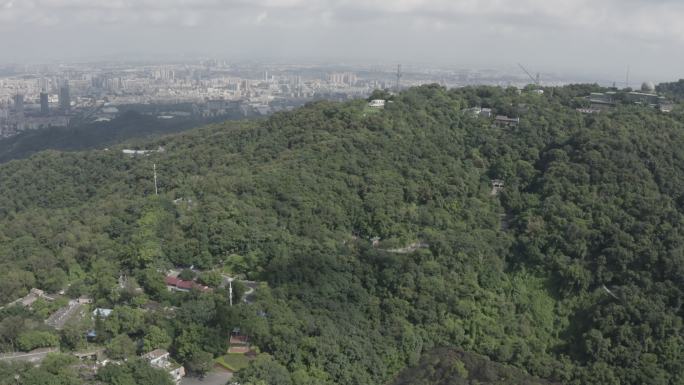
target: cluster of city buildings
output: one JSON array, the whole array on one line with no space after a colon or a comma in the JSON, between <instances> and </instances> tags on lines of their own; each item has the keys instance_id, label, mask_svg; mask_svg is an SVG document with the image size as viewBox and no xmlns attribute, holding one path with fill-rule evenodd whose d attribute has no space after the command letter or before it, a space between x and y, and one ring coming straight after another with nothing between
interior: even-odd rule
<instances>
[{"instance_id":1,"label":"cluster of city buildings","mask_svg":"<svg viewBox=\"0 0 684 385\"><path fill-rule=\"evenodd\" d=\"M68 126L71 115L71 103L70 90L68 82L55 82L53 90L50 80L44 79L34 84L26 84L22 79L0 80L0 84L5 90L5 99L0 98L0 138L12 136L26 130L62 126ZM22 87L28 92L20 91ZM10 90L15 90L14 94Z\"/></svg>"},{"instance_id":2,"label":"cluster of city buildings","mask_svg":"<svg viewBox=\"0 0 684 385\"><path fill-rule=\"evenodd\" d=\"M392 66L356 66L233 64L215 60L164 64L87 64L26 66L12 69L0 68L0 138L12 136L27 130L96 122L105 122L116 118L124 106L161 106L147 111L161 119L196 118L203 119L257 116L294 108L317 99L342 100L367 97L375 89L395 90L420 84L437 83L447 87L461 87L473 84L522 87L530 81L520 74L492 71L416 69L407 72ZM654 106L668 112L673 105L647 87L644 91L628 93L629 101ZM590 106L580 112L593 113L615 106L616 102L614 95L607 93L590 95ZM545 84L552 86L571 83L574 79L551 78L547 77ZM379 99L371 103L370 108L384 108ZM516 125L518 122L496 119L501 125ZM477 114L486 118L492 112L482 108Z\"/></svg>"},{"instance_id":3,"label":"cluster of city buildings","mask_svg":"<svg viewBox=\"0 0 684 385\"><path fill-rule=\"evenodd\" d=\"M31 68L24 68L10 76L0 77L0 137L8 137L31 129L68 126L73 119L83 122L99 122L112 120L118 113L117 106L154 104L170 106L169 111L160 115L159 119L170 119L192 115L204 118L220 117L236 111L245 116L269 114L276 111L293 108L315 99L342 99L365 96L375 88L388 86L382 82L359 78L356 73L331 71L322 73L306 69L281 68L257 70L250 67L238 67L215 63L152 65L83 65ZM173 105L185 105L183 109L175 110Z\"/></svg>"},{"instance_id":4,"label":"cluster of city buildings","mask_svg":"<svg viewBox=\"0 0 684 385\"><path fill-rule=\"evenodd\" d=\"M0 97L0 138L12 136L26 130L41 128L66 126L70 124L108 121L117 117L121 106L142 105L161 105L169 107L158 114L160 119L171 119L190 116L213 118L237 113L241 116L266 115L278 111L291 109L317 99L339 100L366 97L375 89L392 89L430 83L437 83L450 87L478 84L510 86L525 83L525 79L494 71L417 69L402 72L393 66L356 66L233 64L216 60L206 60L194 62L161 64L156 63L43 65L0 68Z\"/></svg>"}]
</instances>

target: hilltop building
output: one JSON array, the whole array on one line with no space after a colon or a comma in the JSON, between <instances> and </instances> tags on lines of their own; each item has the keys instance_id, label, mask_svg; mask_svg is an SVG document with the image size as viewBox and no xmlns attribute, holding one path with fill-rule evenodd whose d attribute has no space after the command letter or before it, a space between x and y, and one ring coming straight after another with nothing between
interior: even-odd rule
<instances>
[{"instance_id":1,"label":"hilltop building","mask_svg":"<svg viewBox=\"0 0 684 385\"><path fill-rule=\"evenodd\" d=\"M598 110L603 111L615 108L617 104L615 100L615 92L608 92L604 93L591 93L588 97L590 104L590 108L593 110Z\"/></svg>"},{"instance_id":2,"label":"hilltop building","mask_svg":"<svg viewBox=\"0 0 684 385\"><path fill-rule=\"evenodd\" d=\"M519 118L512 118L507 116L499 115L494 119L494 124L499 127L515 127L519 124L520 120Z\"/></svg>"},{"instance_id":3,"label":"hilltop building","mask_svg":"<svg viewBox=\"0 0 684 385\"><path fill-rule=\"evenodd\" d=\"M382 99L374 99L369 102L368 106L372 108L376 108L381 109L385 107L386 101Z\"/></svg>"}]
</instances>

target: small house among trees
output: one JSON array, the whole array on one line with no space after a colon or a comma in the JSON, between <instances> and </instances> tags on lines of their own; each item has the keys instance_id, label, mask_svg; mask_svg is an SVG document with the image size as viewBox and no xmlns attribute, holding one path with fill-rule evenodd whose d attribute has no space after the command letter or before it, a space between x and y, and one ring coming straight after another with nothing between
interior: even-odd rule
<instances>
[{"instance_id":1,"label":"small house among trees","mask_svg":"<svg viewBox=\"0 0 684 385\"><path fill-rule=\"evenodd\" d=\"M142 356L143 358L148 361L151 366L157 368L167 371L176 384L180 383L180 382L185 375L185 370L183 366L178 364L171 359L169 352L163 349L156 349Z\"/></svg>"},{"instance_id":2,"label":"small house among trees","mask_svg":"<svg viewBox=\"0 0 684 385\"><path fill-rule=\"evenodd\" d=\"M185 280L175 277L171 276L167 276L165 279L166 286L169 291L178 291L187 292L193 289L197 289L203 292L212 291L208 286L202 285L194 281Z\"/></svg>"},{"instance_id":3,"label":"small house among trees","mask_svg":"<svg viewBox=\"0 0 684 385\"><path fill-rule=\"evenodd\" d=\"M495 126L502 127L515 127L519 125L520 119L518 118L513 118L506 116L501 115L497 115L495 118L494 122Z\"/></svg>"}]
</instances>

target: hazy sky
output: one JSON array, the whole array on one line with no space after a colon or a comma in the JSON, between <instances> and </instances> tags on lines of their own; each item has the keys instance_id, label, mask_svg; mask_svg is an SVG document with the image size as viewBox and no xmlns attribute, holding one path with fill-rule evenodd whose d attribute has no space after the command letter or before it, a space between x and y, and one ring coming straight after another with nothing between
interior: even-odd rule
<instances>
[{"instance_id":1,"label":"hazy sky","mask_svg":"<svg viewBox=\"0 0 684 385\"><path fill-rule=\"evenodd\" d=\"M0 62L12 62L125 55L129 58L139 53L182 55L214 55L233 60L256 60L391 63L427 63L460 67L493 68L509 67L520 61L535 71L582 73L623 81L628 64L634 81L684 78L684 1L678 0L0 0Z\"/></svg>"}]
</instances>

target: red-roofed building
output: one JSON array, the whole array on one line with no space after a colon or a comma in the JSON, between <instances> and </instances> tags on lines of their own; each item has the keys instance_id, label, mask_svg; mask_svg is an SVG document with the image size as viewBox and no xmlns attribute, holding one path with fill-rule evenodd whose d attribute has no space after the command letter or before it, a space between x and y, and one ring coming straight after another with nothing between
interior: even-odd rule
<instances>
[{"instance_id":1,"label":"red-roofed building","mask_svg":"<svg viewBox=\"0 0 684 385\"><path fill-rule=\"evenodd\" d=\"M171 276L165 276L165 282L169 291L180 291L187 292L194 288L204 292L211 291L211 288L197 283L193 281L187 281Z\"/></svg>"}]
</instances>

